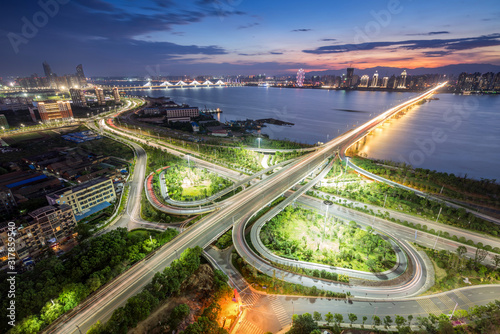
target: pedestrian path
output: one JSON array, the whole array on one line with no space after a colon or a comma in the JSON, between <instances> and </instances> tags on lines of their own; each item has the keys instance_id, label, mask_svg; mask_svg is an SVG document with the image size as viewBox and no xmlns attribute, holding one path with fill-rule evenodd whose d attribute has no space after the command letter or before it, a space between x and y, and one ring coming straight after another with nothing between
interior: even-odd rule
<instances>
[{"instance_id":1,"label":"pedestrian path","mask_svg":"<svg viewBox=\"0 0 500 334\"><path fill-rule=\"evenodd\" d=\"M274 312L281 326L283 327L287 325L291 322L291 318L284 308L279 298L275 296L269 296L267 297Z\"/></svg>"},{"instance_id":2,"label":"pedestrian path","mask_svg":"<svg viewBox=\"0 0 500 334\"><path fill-rule=\"evenodd\" d=\"M241 324L239 326L237 332L237 334L264 334L264 331L262 330L257 326L251 322L246 320L243 320Z\"/></svg>"}]
</instances>

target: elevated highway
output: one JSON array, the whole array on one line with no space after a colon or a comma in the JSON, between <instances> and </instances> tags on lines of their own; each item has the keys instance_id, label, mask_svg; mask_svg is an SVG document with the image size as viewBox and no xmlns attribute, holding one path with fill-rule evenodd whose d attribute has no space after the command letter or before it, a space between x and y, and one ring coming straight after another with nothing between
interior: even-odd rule
<instances>
[{"instance_id":1,"label":"elevated highway","mask_svg":"<svg viewBox=\"0 0 500 334\"><path fill-rule=\"evenodd\" d=\"M253 187L232 197L232 203L197 222L189 229L158 250L145 261L140 262L115 281L109 284L107 288L99 293L99 298L83 304L80 309L68 315L59 323L56 331L63 333L78 333L79 329L86 331L97 321L104 322L110 317L114 309L123 305L128 298L136 294L151 280L155 273L162 270L172 262L183 250L196 246L207 247L236 223L238 224L284 193L293 185L301 181L343 145L355 136L362 135L381 124L385 120L407 107L431 95L445 84L441 84L432 89L391 109L347 133L326 143L323 147L300 158L292 164L287 165L270 177L265 179ZM390 293L404 294L412 291L415 287L406 284L393 289ZM380 293L377 288L367 289L366 293ZM418 284L423 275L416 275Z\"/></svg>"}]
</instances>

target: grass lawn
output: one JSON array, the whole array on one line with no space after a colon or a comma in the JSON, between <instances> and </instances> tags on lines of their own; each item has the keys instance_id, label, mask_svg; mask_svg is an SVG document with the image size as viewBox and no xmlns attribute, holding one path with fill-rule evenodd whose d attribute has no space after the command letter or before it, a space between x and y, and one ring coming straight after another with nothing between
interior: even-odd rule
<instances>
[{"instance_id":1,"label":"grass lawn","mask_svg":"<svg viewBox=\"0 0 500 334\"><path fill-rule=\"evenodd\" d=\"M150 234L153 237L159 233L158 231L147 230L143 229L136 229L129 232L130 237L131 236L140 236L144 238L149 238Z\"/></svg>"},{"instance_id":2,"label":"grass lawn","mask_svg":"<svg viewBox=\"0 0 500 334\"><path fill-rule=\"evenodd\" d=\"M204 190L209 191L209 186L193 186L191 187L183 188L182 192L182 196L187 197L193 197L204 196Z\"/></svg>"}]
</instances>

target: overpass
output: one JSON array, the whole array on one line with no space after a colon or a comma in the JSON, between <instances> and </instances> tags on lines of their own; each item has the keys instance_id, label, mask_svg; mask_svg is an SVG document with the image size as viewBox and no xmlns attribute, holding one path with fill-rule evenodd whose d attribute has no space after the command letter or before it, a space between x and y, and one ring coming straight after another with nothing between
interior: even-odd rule
<instances>
[{"instance_id":1,"label":"overpass","mask_svg":"<svg viewBox=\"0 0 500 334\"><path fill-rule=\"evenodd\" d=\"M85 302L76 310L65 316L50 332L75 333L88 330L97 320L103 322L107 320L115 309L125 304L128 298L138 293L153 277L157 272L161 271L173 261L184 249L200 246L204 249L235 224L242 224L248 218L310 174L318 166L324 163L325 159L330 156L354 137L362 135L383 123L388 118L398 113L408 107L430 96L438 89L446 85L443 83L418 96L392 108L355 129L332 140L317 150L298 159L246 191L234 195L230 204L197 222L190 228L169 243L160 248L151 256L135 265L101 291L96 294L96 298ZM398 294L402 294L414 288L414 284L418 284L418 280L411 286L404 285L397 287ZM383 294L374 287L365 293ZM423 273L417 269L415 277L422 277ZM135 138L127 133L126 137Z\"/></svg>"}]
</instances>

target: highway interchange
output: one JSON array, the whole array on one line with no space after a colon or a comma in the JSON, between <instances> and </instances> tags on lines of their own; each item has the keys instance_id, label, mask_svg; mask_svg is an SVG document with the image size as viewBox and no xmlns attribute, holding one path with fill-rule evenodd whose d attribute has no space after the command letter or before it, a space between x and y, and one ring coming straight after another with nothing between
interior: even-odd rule
<instances>
[{"instance_id":1,"label":"highway interchange","mask_svg":"<svg viewBox=\"0 0 500 334\"><path fill-rule=\"evenodd\" d=\"M162 270L178 257L183 250L196 246L207 248L221 235L233 226L233 239L240 254L260 270L269 274L273 269L267 260L249 252L243 236L247 219L280 196L286 196L301 205L322 209L321 200L301 195L307 187L301 187L293 194L289 190L312 174L324 172L325 161L339 151L403 109L431 95L444 83L423 94L385 112L362 125L334 139L315 150L283 166L272 174L226 200L212 213L196 223L144 261L138 263L87 301L49 328L48 332L67 333L85 332L97 321L105 322L116 308L123 305L128 298L136 294L151 280L155 273ZM419 294L427 279L427 269L421 254L410 245L415 230L399 225L395 228L390 222L333 204L330 212L339 217L355 221L361 225L372 225L381 232L387 234L407 254L399 256L408 258L412 263L410 280L396 286L369 287L352 285L348 286L318 280L289 273L284 273L285 280L335 291L350 291L355 297L352 303L328 299L260 296L254 300L245 321L252 319L251 310L259 307L258 300L270 298L269 304L280 309L280 315L284 311L288 318L278 316L278 322L271 321L256 326L262 331L277 330L289 323L292 312L299 313L312 311L310 304L314 304L314 310L320 312L357 313L359 318L362 312L394 315L406 307L416 307L412 314L424 314L432 311L449 312L449 301L443 302L444 308L433 302L437 308L422 306L433 299L419 297L410 299L402 299ZM143 221L140 217L140 197L144 187L147 158L146 152L137 142L158 147L170 153L185 157L185 153L181 153L166 143L157 143L129 132L113 129L103 119L99 121L99 127L106 130L107 135L131 145L136 153L136 163L130 186L130 191L125 212L109 228L126 227L130 228L147 227L158 228L158 224ZM458 292L453 292L460 306L465 308L475 303L483 304L491 300L491 295L487 298L481 298L483 292L462 299ZM257 176L244 177L238 173L219 166L216 172L228 174L245 184ZM474 287L474 291L483 291L498 296L500 286ZM455 251L457 243L440 239L438 245ZM193 156L191 161L207 168L215 166ZM236 281L237 273L226 263L226 273ZM419 233L419 238L433 240L434 236L429 237ZM243 290L248 288L238 283L237 288ZM176 208L176 210L197 210L192 208ZM317 178L307 184L313 186ZM495 238L490 241L498 243Z\"/></svg>"}]
</instances>

